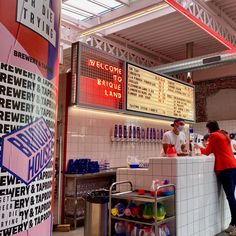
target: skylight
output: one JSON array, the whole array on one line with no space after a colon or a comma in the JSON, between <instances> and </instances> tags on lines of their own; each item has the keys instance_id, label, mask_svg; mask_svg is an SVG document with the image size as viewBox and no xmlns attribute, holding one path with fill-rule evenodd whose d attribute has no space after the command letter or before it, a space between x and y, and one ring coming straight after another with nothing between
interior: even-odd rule
<instances>
[{"instance_id":1,"label":"skylight","mask_svg":"<svg viewBox=\"0 0 236 236\"><path fill-rule=\"evenodd\" d=\"M78 20L85 20L91 18L96 17L107 12L111 11L116 8L117 8L124 5L115 0L66 0L62 5L62 13L66 15L70 16Z\"/></svg>"}]
</instances>

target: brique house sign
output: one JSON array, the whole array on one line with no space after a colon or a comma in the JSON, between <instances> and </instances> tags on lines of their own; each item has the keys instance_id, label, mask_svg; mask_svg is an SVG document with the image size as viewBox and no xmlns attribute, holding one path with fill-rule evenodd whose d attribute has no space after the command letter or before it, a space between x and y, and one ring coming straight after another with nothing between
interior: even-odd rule
<instances>
[{"instance_id":1,"label":"brique house sign","mask_svg":"<svg viewBox=\"0 0 236 236\"><path fill-rule=\"evenodd\" d=\"M0 2L0 108L0 230L0 236L48 236L52 235L53 211L53 187L55 142L56 118L59 71L60 16L61 8L61 1L55 0L9 0Z\"/></svg>"},{"instance_id":2,"label":"brique house sign","mask_svg":"<svg viewBox=\"0 0 236 236\"><path fill-rule=\"evenodd\" d=\"M30 124L25 126L19 130L15 132L2 136L2 152L1 156L3 157L2 162L2 166L6 168L9 172L16 176L20 179L27 185L35 179L42 171L47 165L52 158L53 142L53 138L51 133L44 119L41 118ZM23 168L19 168L20 165Z\"/></svg>"}]
</instances>

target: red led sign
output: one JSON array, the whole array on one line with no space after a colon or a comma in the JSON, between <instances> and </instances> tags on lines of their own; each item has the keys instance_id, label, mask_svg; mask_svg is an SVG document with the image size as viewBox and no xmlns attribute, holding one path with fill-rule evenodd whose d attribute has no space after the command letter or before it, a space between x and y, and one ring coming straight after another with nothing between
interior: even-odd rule
<instances>
[{"instance_id":1,"label":"red led sign","mask_svg":"<svg viewBox=\"0 0 236 236\"><path fill-rule=\"evenodd\" d=\"M78 93L79 97L79 103L85 105L98 106L98 107L114 109L123 109L124 100L124 73L123 68L124 62L104 53L87 47L81 44L80 50L80 54L79 81L79 89Z\"/></svg>"}]
</instances>

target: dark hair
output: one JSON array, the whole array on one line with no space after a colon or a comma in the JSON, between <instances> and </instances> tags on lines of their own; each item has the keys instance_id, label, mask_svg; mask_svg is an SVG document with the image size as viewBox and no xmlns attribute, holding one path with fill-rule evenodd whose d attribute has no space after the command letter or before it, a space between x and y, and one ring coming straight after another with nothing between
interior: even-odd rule
<instances>
[{"instance_id":1,"label":"dark hair","mask_svg":"<svg viewBox=\"0 0 236 236\"><path fill-rule=\"evenodd\" d=\"M220 130L219 126L217 122L218 121L210 120L212 121L208 121L206 125L206 126L209 130L211 134L212 133Z\"/></svg>"},{"instance_id":2,"label":"dark hair","mask_svg":"<svg viewBox=\"0 0 236 236\"><path fill-rule=\"evenodd\" d=\"M175 119L171 125L173 128L174 126L174 124L180 122L185 122L185 120L181 118L176 118L178 119Z\"/></svg>"},{"instance_id":3,"label":"dark hair","mask_svg":"<svg viewBox=\"0 0 236 236\"><path fill-rule=\"evenodd\" d=\"M221 132L222 132L227 135L228 135L228 132L225 130L221 130Z\"/></svg>"},{"instance_id":4,"label":"dark hair","mask_svg":"<svg viewBox=\"0 0 236 236\"><path fill-rule=\"evenodd\" d=\"M204 135L204 136L202 140L203 142L204 140L207 141L210 135L208 134Z\"/></svg>"}]
</instances>

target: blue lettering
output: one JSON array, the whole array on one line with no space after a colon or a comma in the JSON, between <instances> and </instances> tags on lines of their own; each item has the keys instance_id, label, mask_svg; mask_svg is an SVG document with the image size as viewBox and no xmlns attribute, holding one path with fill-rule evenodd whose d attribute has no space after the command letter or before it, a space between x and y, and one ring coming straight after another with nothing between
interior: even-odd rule
<instances>
[{"instance_id":1,"label":"blue lettering","mask_svg":"<svg viewBox=\"0 0 236 236\"><path fill-rule=\"evenodd\" d=\"M44 158L42 157L43 155L44 154L41 155L42 159L41 157L39 162L40 168L43 168L44 166Z\"/></svg>"},{"instance_id":2,"label":"blue lettering","mask_svg":"<svg viewBox=\"0 0 236 236\"><path fill-rule=\"evenodd\" d=\"M37 174L39 170L40 165L40 161L42 154L41 152L38 152L34 158L37 160L34 161L35 165L35 171L34 169L35 174Z\"/></svg>"},{"instance_id":3,"label":"blue lettering","mask_svg":"<svg viewBox=\"0 0 236 236\"><path fill-rule=\"evenodd\" d=\"M47 138L50 139L51 138L51 134L49 130L45 124L44 121L40 121L39 123L41 124L41 127L46 135L47 135Z\"/></svg>"},{"instance_id":4,"label":"blue lettering","mask_svg":"<svg viewBox=\"0 0 236 236\"><path fill-rule=\"evenodd\" d=\"M34 146L30 140L25 134L21 133L16 135L18 136L16 137L19 137L33 152L36 152L38 150L37 147Z\"/></svg>"},{"instance_id":5,"label":"blue lettering","mask_svg":"<svg viewBox=\"0 0 236 236\"><path fill-rule=\"evenodd\" d=\"M29 160L28 173L28 180L32 178L32 176L33 178L35 173L34 168L34 161L35 163L34 158L32 158Z\"/></svg>"},{"instance_id":6,"label":"blue lettering","mask_svg":"<svg viewBox=\"0 0 236 236\"><path fill-rule=\"evenodd\" d=\"M39 123L37 123L34 128L35 128L38 134L42 139L44 143L46 143L48 139L47 138L47 134L43 133L41 127L37 124Z\"/></svg>"},{"instance_id":7,"label":"blue lettering","mask_svg":"<svg viewBox=\"0 0 236 236\"><path fill-rule=\"evenodd\" d=\"M50 144L48 144L44 147L43 158L45 163L47 163L48 157L48 145Z\"/></svg>"},{"instance_id":8,"label":"blue lettering","mask_svg":"<svg viewBox=\"0 0 236 236\"><path fill-rule=\"evenodd\" d=\"M52 156L53 141L49 141L34 157L29 160L28 175L28 179L30 179L34 177L48 162L49 161L51 160Z\"/></svg>"},{"instance_id":9,"label":"blue lettering","mask_svg":"<svg viewBox=\"0 0 236 236\"><path fill-rule=\"evenodd\" d=\"M28 157L29 157L33 154L32 153L25 145L24 147L24 144L17 139L13 137L12 137L7 140L11 143L21 151Z\"/></svg>"},{"instance_id":10,"label":"blue lettering","mask_svg":"<svg viewBox=\"0 0 236 236\"><path fill-rule=\"evenodd\" d=\"M40 146L44 144L40 144L38 141L38 139L35 133L30 132L30 128L29 130L26 130L25 133L33 142L37 147L38 148L42 147ZM33 129L32 127L31 129Z\"/></svg>"}]
</instances>

